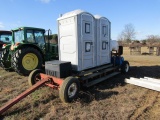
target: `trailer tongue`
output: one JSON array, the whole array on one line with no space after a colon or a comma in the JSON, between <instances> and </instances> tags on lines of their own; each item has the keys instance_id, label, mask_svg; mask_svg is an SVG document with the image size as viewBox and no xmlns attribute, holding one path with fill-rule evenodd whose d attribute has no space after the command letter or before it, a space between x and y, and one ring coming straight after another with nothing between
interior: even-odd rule
<instances>
[{"instance_id":1,"label":"trailer tongue","mask_svg":"<svg viewBox=\"0 0 160 120\"><path fill-rule=\"evenodd\" d=\"M7 104L0 108L0 115L10 108L11 107L27 96L36 90L40 87L44 85L44 84L52 88L58 89L60 84L62 84L63 81L62 80L55 77L50 77L46 75L44 76L45 75L41 73L38 75L42 77L41 80L40 78L38 82L28 89L19 95L15 98L9 101ZM38 77L34 78L38 80ZM35 72L34 70L32 73Z\"/></svg>"},{"instance_id":2,"label":"trailer tongue","mask_svg":"<svg viewBox=\"0 0 160 120\"><path fill-rule=\"evenodd\" d=\"M40 87L49 80L47 79L46 79L39 81L39 82L30 88L25 91L19 95L14 99L9 101L6 105L0 108L0 115L14 105L24 98L28 95L35 91L36 89Z\"/></svg>"}]
</instances>

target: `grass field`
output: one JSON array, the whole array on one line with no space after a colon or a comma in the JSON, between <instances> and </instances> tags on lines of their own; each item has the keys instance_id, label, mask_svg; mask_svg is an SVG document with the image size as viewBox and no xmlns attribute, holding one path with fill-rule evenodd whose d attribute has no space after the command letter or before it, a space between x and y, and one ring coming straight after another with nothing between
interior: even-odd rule
<instances>
[{"instance_id":1,"label":"grass field","mask_svg":"<svg viewBox=\"0 0 160 120\"><path fill-rule=\"evenodd\" d=\"M43 120L47 120L58 119L63 120L70 119L68 120L85 119L83 120L92 119L98 120L105 119L114 119L112 120L119 119L127 120L129 119L133 120L136 119L159 120L160 112L160 93L158 92L147 89L124 83L124 78L135 77L137 78L146 76L155 78L160 79L160 56L147 56L149 55L143 56L139 55L129 56L129 48L124 48L124 58L129 61L131 67L128 74L121 74L114 77L87 89L80 91L80 93L77 100L70 104L65 104L61 102L58 96L58 90L53 90L47 87L43 87L39 89L30 95L25 98L20 102L11 108L1 116L1 119L8 120L27 120L38 119L42 118ZM28 88L29 88L27 81L27 77L21 76L14 72L7 72L4 70L0 69L0 106L2 106L9 100L15 97L22 92Z\"/></svg>"}]
</instances>

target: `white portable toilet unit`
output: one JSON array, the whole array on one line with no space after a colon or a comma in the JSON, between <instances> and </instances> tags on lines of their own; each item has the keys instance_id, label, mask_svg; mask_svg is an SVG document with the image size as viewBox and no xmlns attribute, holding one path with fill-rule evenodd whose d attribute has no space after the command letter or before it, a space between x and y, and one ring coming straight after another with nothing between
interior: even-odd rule
<instances>
[{"instance_id":1,"label":"white portable toilet unit","mask_svg":"<svg viewBox=\"0 0 160 120\"><path fill-rule=\"evenodd\" d=\"M86 69L91 68L96 66L96 59L95 52L96 54L95 41L95 19L93 15L87 12L80 10L76 10L71 12L70 12L63 15L59 18L58 19L58 24L59 44L59 60L62 61L70 61L72 65L72 69L76 71L81 71Z\"/></svg>"},{"instance_id":2,"label":"white portable toilet unit","mask_svg":"<svg viewBox=\"0 0 160 120\"><path fill-rule=\"evenodd\" d=\"M97 54L96 52L97 56L97 66L105 64L111 63L111 53L110 49L111 33L111 23L107 18L97 15L94 16L96 20L96 34L97 32L96 36L97 50Z\"/></svg>"}]
</instances>

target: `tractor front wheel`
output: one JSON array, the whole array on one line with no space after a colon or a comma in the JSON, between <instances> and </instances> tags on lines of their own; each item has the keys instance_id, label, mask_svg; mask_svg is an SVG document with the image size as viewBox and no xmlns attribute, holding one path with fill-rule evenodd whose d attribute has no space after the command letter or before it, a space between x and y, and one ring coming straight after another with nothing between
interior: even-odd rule
<instances>
[{"instance_id":1,"label":"tractor front wheel","mask_svg":"<svg viewBox=\"0 0 160 120\"><path fill-rule=\"evenodd\" d=\"M41 53L36 49L32 47L28 47L24 48L16 50L16 52L12 55L11 64L15 71L20 74L23 75L29 75L30 72L35 69L40 69L42 68L43 60Z\"/></svg>"},{"instance_id":2,"label":"tractor front wheel","mask_svg":"<svg viewBox=\"0 0 160 120\"><path fill-rule=\"evenodd\" d=\"M0 57L0 66L5 69L8 70L11 68L11 63L9 59L9 49L5 49L1 52Z\"/></svg>"},{"instance_id":3,"label":"tractor front wheel","mask_svg":"<svg viewBox=\"0 0 160 120\"><path fill-rule=\"evenodd\" d=\"M77 96L79 92L80 86L80 84L77 78L71 77L67 77L63 82L60 87L59 94L59 96L62 101L63 102L68 103L73 101Z\"/></svg>"}]
</instances>

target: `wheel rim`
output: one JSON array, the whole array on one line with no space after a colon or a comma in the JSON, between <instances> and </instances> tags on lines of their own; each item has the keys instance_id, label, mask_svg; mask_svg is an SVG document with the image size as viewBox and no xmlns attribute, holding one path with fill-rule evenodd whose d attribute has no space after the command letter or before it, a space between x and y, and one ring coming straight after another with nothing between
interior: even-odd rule
<instances>
[{"instance_id":1,"label":"wheel rim","mask_svg":"<svg viewBox=\"0 0 160 120\"><path fill-rule=\"evenodd\" d=\"M72 83L69 87L68 90L68 94L69 98L71 98L75 96L78 88L77 89L77 84L76 83Z\"/></svg>"},{"instance_id":2,"label":"wheel rim","mask_svg":"<svg viewBox=\"0 0 160 120\"><path fill-rule=\"evenodd\" d=\"M31 53L26 54L23 58L22 61L22 63L23 67L27 70L31 70L35 69L38 65L38 58L35 54Z\"/></svg>"},{"instance_id":3,"label":"wheel rim","mask_svg":"<svg viewBox=\"0 0 160 120\"><path fill-rule=\"evenodd\" d=\"M34 79L34 83L38 83L36 82L40 81L41 77L40 78L40 73L36 75Z\"/></svg>"},{"instance_id":4,"label":"wheel rim","mask_svg":"<svg viewBox=\"0 0 160 120\"><path fill-rule=\"evenodd\" d=\"M128 72L129 70L129 65L127 63L125 66L125 71Z\"/></svg>"}]
</instances>

